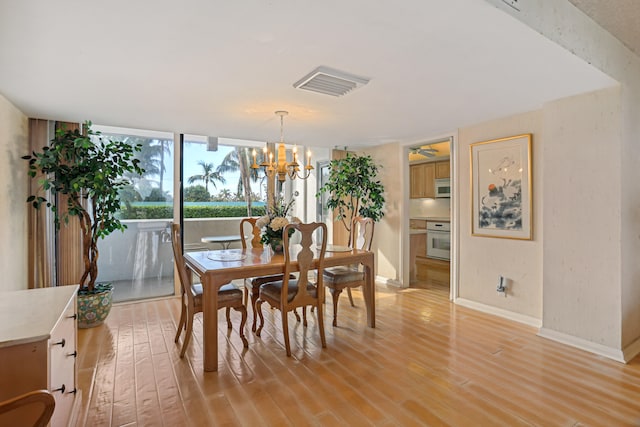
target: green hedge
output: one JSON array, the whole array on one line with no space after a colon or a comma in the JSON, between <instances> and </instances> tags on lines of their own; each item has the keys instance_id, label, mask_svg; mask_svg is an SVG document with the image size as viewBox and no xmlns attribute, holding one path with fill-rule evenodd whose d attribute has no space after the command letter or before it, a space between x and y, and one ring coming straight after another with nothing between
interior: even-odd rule
<instances>
[{"instance_id":1,"label":"green hedge","mask_svg":"<svg viewBox=\"0 0 640 427\"><path fill-rule=\"evenodd\" d=\"M244 217L247 215L246 206L194 206L184 206L184 218L212 218L235 217ZM168 219L173 218L173 209L171 206L161 205L155 206L151 204L146 206L125 206L121 211L120 219ZM256 206L252 208L252 216L258 216L265 215L265 206Z\"/></svg>"}]
</instances>

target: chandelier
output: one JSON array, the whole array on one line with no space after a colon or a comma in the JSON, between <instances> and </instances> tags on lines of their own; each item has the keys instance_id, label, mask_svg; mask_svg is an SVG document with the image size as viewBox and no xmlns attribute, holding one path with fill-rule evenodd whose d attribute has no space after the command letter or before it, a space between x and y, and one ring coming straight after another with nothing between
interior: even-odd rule
<instances>
[{"instance_id":1,"label":"chandelier","mask_svg":"<svg viewBox=\"0 0 640 427\"><path fill-rule=\"evenodd\" d=\"M301 164L298 163L297 147L294 145L292 152L292 162L286 162L286 150L283 137L283 120L284 116L288 115L288 111L276 111L275 114L280 117L280 141L277 147L277 158L274 162L274 153L269 150L267 144L263 149L263 161L258 165L256 160L257 154L255 148L252 152L253 162L250 168L255 169L264 168L265 175L271 178L276 176L280 182L284 182L287 176L292 180L297 178L302 179L306 179L310 176L311 172L314 168L311 164L311 151L307 150L307 164L301 173Z\"/></svg>"}]
</instances>

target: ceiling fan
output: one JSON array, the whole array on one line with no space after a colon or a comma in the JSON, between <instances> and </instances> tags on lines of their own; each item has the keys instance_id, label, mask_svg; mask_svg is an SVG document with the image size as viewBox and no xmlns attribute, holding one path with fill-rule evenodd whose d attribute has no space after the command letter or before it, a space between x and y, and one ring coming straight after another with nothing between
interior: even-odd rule
<instances>
[{"instance_id":1,"label":"ceiling fan","mask_svg":"<svg viewBox=\"0 0 640 427\"><path fill-rule=\"evenodd\" d=\"M426 146L428 147L416 147L411 149L411 153L413 154L417 154L422 155L426 157L435 157L435 156L438 151L430 146Z\"/></svg>"}]
</instances>

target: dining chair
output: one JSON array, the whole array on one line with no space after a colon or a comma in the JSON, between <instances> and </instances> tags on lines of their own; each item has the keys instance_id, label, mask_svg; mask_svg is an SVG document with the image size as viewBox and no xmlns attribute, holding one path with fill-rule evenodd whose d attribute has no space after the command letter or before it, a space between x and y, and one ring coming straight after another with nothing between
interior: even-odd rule
<instances>
[{"instance_id":1,"label":"dining chair","mask_svg":"<svg viewBox=\"0 0 640 427\"><path fill-rule=\"evenodd\" d=\"M202 298L203 292L201 284L193 284L191 278L191 274L188 273L181 248L181 233L179 224L172 224L172 245L176 267L178 272L181 286L181 314L174 342L178 343L182 329L186 329L186 333L183 341L180 357L183 358L192 333L194 315L203 311ZM240 312L242 317L239 329L239 335L242 340L244 347L248 347L248 342L245 337L244 332L244 327L246 322L247 314L246 308L243 302L243 292L231 283L219 287L218 296L218 309L226 308L226 317L228 329L232 329L232 324L230 318L230 309L232 308Z\"/></svg>"},{"instance_id":2,"label":"dining chair","mask_svg":"<svg viewBox=\"0 0 640 427\"><path fill-rule=\"evenodd\" d=\"M11 398L0 403L0 425L15 425L24 426L31 425L35 427L43 427L47 426L55 408L55 400L52 394L46 390L36 390ZM13 417L9 420L4 417ZM27 423L33 421L32 425Z\"/></svg>"},{"instance_id":3,"label":"dining chair","mask_svg":"<svg viewBox=\"0 0 640 427\"><path fill-rule=\"evenodd\" d=\"M260 286L265 283L281 280L283 279L283 274L275 274L277 275L262 276L247 278L244 281L244 291L245 305L249 306L250 299L253 314L252 325L252 332L256 331L257 318L255 304L258 298ZM252 248L260 248L263 246L260 240L261 229L256 226L257 218L245 218L240 221L240 236L247 236L251 237L250 242ZM247 249L247 239L242 238L242 249ZM295 279L295 275L290 275L290 279ZM296 318L300 317L295 312ZM250 231L246 229L250 227Z\"/></svg>"},{"instance_id":4,"label":"dining chair","mask_svg":"<svg viewBox=\"0 0 640 427\"><path fill-rule=\"evenodd\" d=\"M305 224L289 224L285 226L283 234L284 255L285 259L284 276L282 280L262 284L259 289L259 297L254 307L260 318L260 324L255 334L260 336L264 323L264 317L261 310L262 303L268 302L270 306L281 310L282 326L287 357L291 357L288 326L288 312L294 310L298 307L302 307L303 313L303 325L307 327L306 314L306 306L315 307L322 347L326 349L322 303L324 299L323 274L323 266L326 249L326 242L327 228L325 223L313 223ZM290 245L289 230L299 230L301 239L299 244ZM290 275L294 268L293 264L297 264L298 279L291 279ZM316 272L316 283L309 281L309 274L312 270ZM314 242L314 234L316 234L316 241ZM317 261L315 267L313 261Z\"/></svg>"},{"instance_id":5,"label":"dining chair","mask_svg":"<svg viewBox=\"0 0 640 427\"><path fill-rule=\"evenodd\" d=\"M332 295L333 309L333 326L337 326L337 321L338 299L343 290L347 289L351 305L354 306L353 300L350 292L352 288L364 285L365 275L359 265L350 265L348 266L339 266L328 268L324 270L324 283ZM355 217L352 221L350 240L350 248L369 251L372 243L374 228L374 222L372 218Z\"/></svg>"}]
</instances>

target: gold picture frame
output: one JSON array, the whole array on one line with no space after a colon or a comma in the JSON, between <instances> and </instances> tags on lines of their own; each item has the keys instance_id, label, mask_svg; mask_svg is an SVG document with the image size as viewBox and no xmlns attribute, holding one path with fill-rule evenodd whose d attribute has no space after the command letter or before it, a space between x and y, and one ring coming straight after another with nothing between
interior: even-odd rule
<instances>
[{"instance_id":1,"label":"gold picture frame","mask_svg":"<svg viewBox=\"0 0 640 427\"><path fill-rule=\"evenodd\" d=\"M532 134L523 134L470 144L471 186L471 200L472 236L533 240L532 208L532 162L531 157Z\"/></svg>"}]
</instances>

